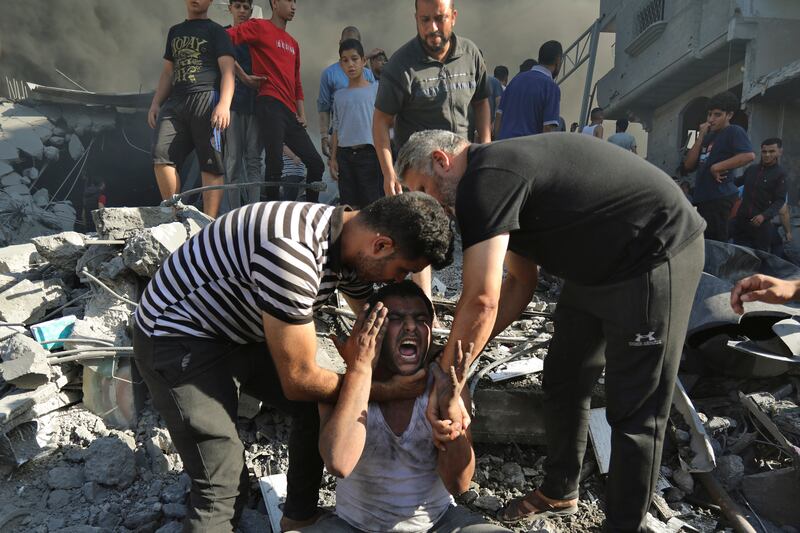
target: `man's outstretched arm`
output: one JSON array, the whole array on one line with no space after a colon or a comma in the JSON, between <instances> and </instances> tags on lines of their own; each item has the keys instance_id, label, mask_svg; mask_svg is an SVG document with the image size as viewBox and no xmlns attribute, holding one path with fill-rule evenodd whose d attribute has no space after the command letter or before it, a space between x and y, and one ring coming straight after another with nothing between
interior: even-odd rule
<instances>
[{"instance_id":1,"label":"man's outstretched arm","mask_svg":"<svg viewBox=\"0 0 800 533\"><path fill-rule=\"evenodd\" d=\"M336 342L337 348L348 366L335 405L320 404L320 427L319 450L327 469L331 474L341 478L347 477L356 466L361 456L366 440L368 405L373 370L379 354L385 332L383 325L387 310L379 302L367 316L366 309L362 310L350 336L345 342Z\"/></svg>"}]
</instances>

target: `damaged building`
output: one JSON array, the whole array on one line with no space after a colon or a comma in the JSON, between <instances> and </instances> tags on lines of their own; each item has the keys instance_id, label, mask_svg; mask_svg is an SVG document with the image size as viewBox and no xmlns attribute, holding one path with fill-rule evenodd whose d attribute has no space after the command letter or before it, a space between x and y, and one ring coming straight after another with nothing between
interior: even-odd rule
<instances>
[{"instance_id":1,"label":"damaged building","mask_svg":"<svg viewBox=\"0 0 800 533\"><path fill-rule=\"evenodd\" d=\"M784 156L782 162L793 182L789 187L790 205L797 205L800 168L800 132L792 126L800 123L800 61L796 47L791 45L800 31L800 3L790 0L602 0L600 4L600 30L615 35L614 66L597 84L598 103L605 109L606 118L626 118L642 124L648 133L647 156L649 161L671 175L676 175L686 147L691 143L699 125L705 121L706 105L710 96L723 91L732 91L741 98L743 112L734 118L734 122L746 128L754 145L769 137L781 137L784 141Z\"/></svg>"}]
</instances>

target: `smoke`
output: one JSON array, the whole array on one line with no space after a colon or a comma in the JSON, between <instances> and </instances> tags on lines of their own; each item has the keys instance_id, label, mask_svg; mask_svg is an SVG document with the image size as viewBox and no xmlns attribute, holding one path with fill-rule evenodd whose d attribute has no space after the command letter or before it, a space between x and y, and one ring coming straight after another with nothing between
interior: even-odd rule
<instances>
[{"instance_id":1,"label":"smoke","mask_svg":"<svg viewBox=\"0 0 800 533\"><path fill-rule=\"evenodd\" d=\"M2 0L0 23L0 74L43 84L75 88L56 72L56 67L92 92L132 92L154 90L161 67L166 35L169 27L186 17L183 0ZM507 65L513 76L524 59L536 56L540 45L551 38L561 41L565 48L597 18L600 0L458 0L457 34L470 38L482 49L490 72L499 64ZM303 79L310 132L316 133L316 101L321 70L337 59L338 40L342 28L353 24L361 30L365 48L382 47L390 54L415 35L414 0L299 0L296 18L287 29L300 42ZM578 121L585 67L562 86L562 114L567 122ZM596 72L596 80L612 66L611 46L607 37L601 43ZM222 2L214 2L212 18L227 25L230 19ZM269 17L270 11L266 0L255 0Z\"/></svg>"}]
</instances>

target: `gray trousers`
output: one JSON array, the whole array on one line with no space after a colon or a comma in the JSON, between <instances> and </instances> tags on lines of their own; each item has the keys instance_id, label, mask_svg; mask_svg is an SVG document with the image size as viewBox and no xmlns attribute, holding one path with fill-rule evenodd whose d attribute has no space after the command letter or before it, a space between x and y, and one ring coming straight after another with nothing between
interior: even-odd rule
<instances>
[{"instance_id":1,"label":"gray trousers","mask_svg":"<svg viewBox=\"0 0 800 533\"><path fill-rule=\"evenodd\" d=\"M263 172L262 158L263 146L260 136L258 122L255 115L231 111L231 122L229 127L226 131L224 160L226 183L262 182ZM260 187L250 187L246 189L235 189L226 191L227 211L258 201L260 196Z\"/></svg>"},{"instance_id":2,"label":"gray trousers","mask_svg":"<svg viewBox=\"0 0 800 533\"><path fill-rule=\"evenodd\" d=\"M489 523L484 517L462 506L454 506L426 533L497 533L510 532L510 530L498 525ZM359 529L355 528L336 515L332 514L323 518L313 525L302 529L302 533L362 533Z\"/></svg>"},{"instance_id":3,"label":"gray trousers","mask_svg":"<svg viewBox=\"0 0 800 533\"><path fill-rule=\"evenodd\" d=\"M578 498L579 481L587 440L591 391L605 366L605 385L608 421L612 429L610 469L606 486L606 530L615 532L644 531L644 517L649 507L659 472L662 449L672 397L694 297L704 263L704 241L701 235L668 261L644 274L619 283L591 287L565 283L554 317L555 331L544 366L545 422L548 453L542 492L552 499Z\"/></svg>"}]
</instances>

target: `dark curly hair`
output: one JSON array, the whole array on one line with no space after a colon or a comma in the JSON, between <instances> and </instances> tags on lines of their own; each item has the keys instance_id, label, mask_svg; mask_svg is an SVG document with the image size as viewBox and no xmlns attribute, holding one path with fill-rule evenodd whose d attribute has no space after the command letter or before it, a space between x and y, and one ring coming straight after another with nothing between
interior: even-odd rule
<instances>
[{"instance_id":1,"label":"dark curly hair","mask_svg":"<svg viewBox=\"0 0 800 533\"><path fill-rule=\"evenodd\" d=\"M710 111L717 109L727 113L734 113L739 109L740 105L739 99L734 93L727 91L715 95L710 98L707 105L707 110Z\"/></svg>"},{"instance_id":2,"label":"dark curly hair","mask_svg":"<svg viewBox=\"0 0 800 533\"><path fill-rule=\"evenodd\" d=\"M424 302L428 311L429 315L432 319L434 315L434 309L431 301L420 287L411 280L407 279L400 282L392 283L383 286L375 292L370 297L367 302L371 308L378 302L385 302L386 299L391 297L412 298L418 298Z\"/></svg>"},{"instance_id":3,"label":"dark curly hair","mask_svg":"<svg viewBox=\"0 0 800 533\"><path fill-rule=\"evenodd\" d=\"M361 210L358 216L363 224L373 230L392 238L399 253L407 259L426 258L436 270L441 269L452 263L453 243L453 234L452 223L445 211L433 197L421 192L411 192L398 195L381 198Z\"/></svg>"}]
</instances>

